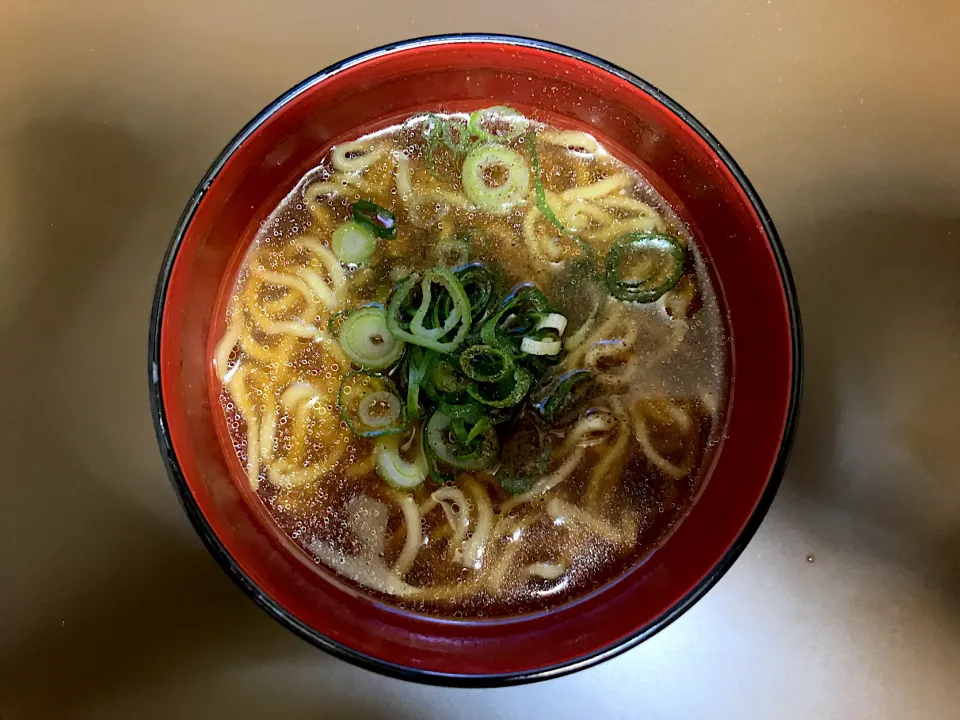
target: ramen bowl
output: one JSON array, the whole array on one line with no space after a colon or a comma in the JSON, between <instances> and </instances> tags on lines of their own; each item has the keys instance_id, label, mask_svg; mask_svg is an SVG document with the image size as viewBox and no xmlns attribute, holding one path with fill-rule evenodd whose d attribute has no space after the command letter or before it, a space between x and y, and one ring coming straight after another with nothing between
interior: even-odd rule
<instances>
[{"instance_id":1,"label":"ramen bowl","mask_svg":"<svg viewBox=\"0 0 960 720\"><path fill-rule=\"evenodd\" d=\"M318 73L272 102L229 143L207 172L183 212L161 270L150 324L149 380L154 423L164 459L185 511L210 552L248 595L285 627L337 657L391 676L435 684L486 686L542 680L586 667L631 648L670 624L717 582L746 546L770 505L784 469L797 415L801 376L800 318L786 260L772 223L746 177L716 139L683 108L648 83L600 59L552 43L507 36L459 35L410 40L363 53ZM637 165L688 225L706 259L727 325L727 402L720 439L709 456L705 483L689 514L657 550L614 581L549 612L492 619L457 620L417 614L386 605L320 566L281 531L217 436L218 394L211 392L213 347L223 332L222 294L266 217L338 139L360 135L427 109L480 107L497 103L528 109L563 127L588 129L620 158Z\"/></svg>"}]
</instances>

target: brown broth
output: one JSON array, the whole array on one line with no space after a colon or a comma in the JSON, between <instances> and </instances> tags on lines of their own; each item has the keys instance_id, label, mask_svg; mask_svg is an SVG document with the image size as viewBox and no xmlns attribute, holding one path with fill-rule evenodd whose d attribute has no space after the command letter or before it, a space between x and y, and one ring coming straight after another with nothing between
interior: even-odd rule
<instances>
[{"instance_id":1,"label":"brown broth","mask_svg":"<svg viewBox=\"0 0 960 720\"><path fill-rule=\"evenodd\" d=\"M464 543L452 546L453 527L440 507L422 515L422 544L402 581L391 570L402 553L407 534L398 493L381 480L372 464L374 441L353 436L339 417L335 392L350 364L319 341L261 332L250 306L276 320L301 320L312 312L304 295L275 284L250 285L260 272L292 273L311 267L334 288L333 274L294 238L308 236L328 247L334 228L351 218L350 201L363 197L392 210L397 216L397 237L379 241L370 266L346 268L346 284L337 290L338 310L386 300L399 278L412 270L437 266L436 240L465 232L472 237L471 260L497 264L505 272L505 286L534 281L553 303L551 292L582 250L532 210L532 198L502 216L455 206L463 197L459 155L442 144L432 150L415 127L397 126L360 140L384 151L360 173L339 172L330 156L306 176L265 222L237 278L231 308L239 332L259 349L259 360L240 343L220 361L230 369L221 396L224 419L241 463L248 465L251 439L268 443L256 450L252 473L259 496L279 525L305 552L388 603L407 610L458 618L502 617L545 610L570 601L618 577L657 548L688 512L699 490L706 461L724 415L724 327L712 282L687 226L639 173L599 148L592 154L549 142L553 128L537 123L538 149L548 201L572 224L591 221L574 233L602 259L623 227L648 219L686 244L688 260L684 277L663 300L645 305L608 300L592 327L609 331L564 354L571 369L589 363L603 381L590 405L615 418L616 429L603 443L582 449L582 459L569 477L541 497L514 507L507 520L497 509L510 498L490 472L461 473L452 484L470 494L483 489L494 511L493 524L505 532L486 543L480 569L462 566ZM284 406L284 391L295 383L311 383L319 393L313 412ZM626 174L627 185L598 199L577 200L560 194ZM324 472L298 486L278 487L269 468L277 462L299 472ZM360 191L348 196L304 196L318 182L360 185ZM406 154L418 203L397 187L398 152ZM564 462L564 432L555 431L548 473ZM419 507L428 503L437 486L428 479L411 493ZM324 330L331 312L320 303L308 322ZM529 572L545 564L563 568L557 577L541 577ZM478 530L477 503L468 503L471 532ZM586 524L567 512L570 507L591 513ZM592 353L591 348L622 346L624 352ZM386 524L382 549L369 545ZM508 145L529 158L521 137ZM524 229L529 215L535 218L532 235ZM342 157L349 164L359 159L349 152Z\"/></svg>"}]
</instances>

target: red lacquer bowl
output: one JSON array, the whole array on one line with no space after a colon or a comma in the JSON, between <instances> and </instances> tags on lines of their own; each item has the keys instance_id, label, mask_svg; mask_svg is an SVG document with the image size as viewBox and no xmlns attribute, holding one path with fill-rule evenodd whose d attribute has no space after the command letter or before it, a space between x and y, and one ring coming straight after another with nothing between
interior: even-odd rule
<instances>
[{"instance_id":1,"label":"red lacquer bowl","mask_svg":"<svg viewBox=\"0 0 960 720\"><path fill-rule=\"evenodd\" d=\"M801 341L798 309L786 260L771 221L745 176L715 138L693 117L657 89L611 64L571 49L539 41L506 36L460 35L413 40L374 50L332 66L281 96L244 128L215 161L184 210L160 272L149 336L149 382L156 433L175 488L198 534L231 577L273 617L300 636L343 659L386 674L429 683L481 686L523 682L557 676L610 658L656 633L684 612L720 578L746 546L772 501L785 465L797 414L801 380ZM506 103L562 126L588 128L626 161L644 168L660 191L678 207L706 254L728 321L730 384L726 426L700 499L663 547L616 582L579 601L536 616L485 622L444 621L405 613L379 603L319 568L279 531L239 471L239 462L217 442L218 407L211 392L211 349L223 329L221 294L266 215L335 142L426 109L457 109Z\"/></svg>"}]
</instances>

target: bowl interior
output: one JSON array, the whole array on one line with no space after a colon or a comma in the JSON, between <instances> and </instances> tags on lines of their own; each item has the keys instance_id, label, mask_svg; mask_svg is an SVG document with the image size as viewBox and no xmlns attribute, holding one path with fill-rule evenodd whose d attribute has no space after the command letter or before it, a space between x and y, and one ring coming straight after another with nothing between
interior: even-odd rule
<instances>
[{"instance_id":1,"label":"bowl interior","mask_svg":"<svg viewBox=\"0 0 960 720\"><path fill-rule=\"evenodd\" d=\"M344 657L379 670L426 679L468 682L568 669L610 653L627 640L647 636L680 613L724 571L748 539L773 493L796 402L795 322L772 229L758 213L746 183L690 119L653 89L641 89L615 70L537 43L490 38L447 38L383 49L325 72L279 99L229 146L186 209L158 290L153 365L158 431L187 511L214 554L264 607L300 634ZM217 301L264 218L335 141L426 109L459 109L493 104L511 104L564 127L588 127L624 160L642 167L659 191L676 204L707 257L727 318L730 339L727 426L708 480L696 504L665 545L619 581L581 601L544 615L479 623L440 621L399 612L369 599L316 566L279 531L248 486L234 455L223 452L216 434L218 408L210 391L212 347L223 329L223 312Z\"/></svg>"}]
</instances>

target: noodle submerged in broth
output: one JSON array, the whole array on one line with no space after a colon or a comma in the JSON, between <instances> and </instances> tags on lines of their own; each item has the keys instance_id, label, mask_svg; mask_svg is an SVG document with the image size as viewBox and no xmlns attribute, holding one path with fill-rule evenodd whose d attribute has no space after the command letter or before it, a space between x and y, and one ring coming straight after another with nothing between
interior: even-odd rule
<instances>
[{"instance_id":1,"label":"noodle submerged in broth","mask_svg":"<svg viewBox=\"0 0 960 720\"><path fill-rule=\"evenodd\" d=\"M223 335L212 357L229 434L250 482L283 530L319 563L400 608L455 617L495 617L542 610L569 601L618 576L657 547L691 507L724 409L724 333L715 293L690 233L642 175L605 151L594 136L544 125L503 106L462 114L420 114L383 131L335 146L320 167L309 173L265 222L234 283Z\"/></svg>"}]
</instances>

